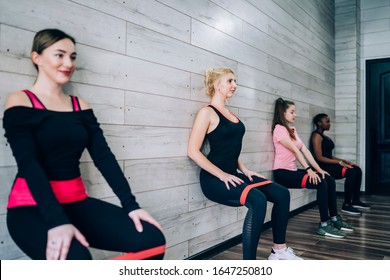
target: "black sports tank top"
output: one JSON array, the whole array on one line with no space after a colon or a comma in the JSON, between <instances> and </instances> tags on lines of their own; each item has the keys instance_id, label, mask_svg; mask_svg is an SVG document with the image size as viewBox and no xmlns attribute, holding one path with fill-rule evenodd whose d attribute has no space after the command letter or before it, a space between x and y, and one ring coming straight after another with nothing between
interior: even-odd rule
<instances>
[{"instance_id":1,"label":"black sports tank top","mask_svg":"<svg viewBox=\"0 0 390 280\"><path fill-rule=\"evenodd\" d=\"M207 157L210 161L221 169L225 172L232 174L237 173L238 163L238 159L241 151L243 134L245 134L245 127L243 123L238 119L237 123L233 122L228 119L217 109L211 105L209 105L217 114L219 117L219 122L216 128L205 136L208 140L210 145L210 151Z\"/></svg>"},{"instance_id":2,"label":"black sports tank top","mask_svg":"<svg viewBox=\"0 0 390 280\"><path fill-rule=\"evenodd\" d=\"M317 131L314 131L313 134L316 133L318 133L322 138L322 145L321 143L322 151L322 156L332 159L333 157L333 150L335 147L335 145L331 138L328 137L322 134ZM312 147L312 144L311 145Z\"/></svg>"}]
</instances>

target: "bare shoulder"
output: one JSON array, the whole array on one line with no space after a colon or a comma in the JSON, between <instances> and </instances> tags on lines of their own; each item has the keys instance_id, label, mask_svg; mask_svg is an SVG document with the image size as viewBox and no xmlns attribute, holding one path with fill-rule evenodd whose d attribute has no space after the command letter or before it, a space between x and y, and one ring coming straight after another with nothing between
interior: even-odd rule
<instances>
[{"instance_id":1,"label":"bare shoulder","mask_svg":"<svg viewBox=\"0 0 390 280\"><path fill-rule=\"evenodd\" d=\"M87 101L84 99L80 97L78 97L79 102L82 110L86 110L91 108Z\"/></svg>"},{"instance_id":2,"label":"bare shoulder","mask_svg":"<svg viewBox=\"0 0 390 280\"><path fill-rule=\"evenodd\" d=\"M313 133L312 135L312 139L313 141L317 141L322 142L322 136L318 133Z\"/></svg>"},{"instance_id":3,"label":"bare shoulder","mask_svg":"<svg viewBox=\"0 0 390 280\"><path fill-rule=\"evenodd\" d=\"M209 115L214 111L208 106L204 106L206 107L201 108L198 112L199 115Z\"/></svg>"},{"instance_id":4,"label":"bare shoulder","mask_svg":"<svg viewBox=\"0 0 390 280\"><path fill-rule=\"evenodd\" d=\"M212 108L208 106L204 106L206 107L201 108L198 113L198 116L204 118L209 119L213 119L217 117L218 119L218 116Z\"/></svg>"},{"instance_id":5,"label":"bare shoulder","mask_svg":"<svg viewBox=\"0 0 390 280\"><path fill-rule=\"evenodd\" d=\"M21 106L28 107L32 107L31 101L30 100L26 94L22 91L19 91L12 93L8 96L4 105L4 110L6 110L13 107Z\"/></svg>"}]
</instances>

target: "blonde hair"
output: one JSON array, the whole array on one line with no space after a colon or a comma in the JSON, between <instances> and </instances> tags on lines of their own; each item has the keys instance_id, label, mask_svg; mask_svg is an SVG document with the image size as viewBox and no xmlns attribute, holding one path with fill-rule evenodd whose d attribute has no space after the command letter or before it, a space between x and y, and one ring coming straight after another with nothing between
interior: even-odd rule
<instances>
[{"instance_id":1,"label":"blonde hair","mask_svg":"<svg viewBox=\"0 0 390 280\"><path fill-rule=\"evenodd\" d=\"M205 78L206 94L211 97L213 97L215 93L215 83L219 83L220 80L223 75L231 73L231 74L235 75L234 71L231 68L227 67L219 67L221 68L216 68L210 69L205 71Z\"/></svg>"}]
</instances>

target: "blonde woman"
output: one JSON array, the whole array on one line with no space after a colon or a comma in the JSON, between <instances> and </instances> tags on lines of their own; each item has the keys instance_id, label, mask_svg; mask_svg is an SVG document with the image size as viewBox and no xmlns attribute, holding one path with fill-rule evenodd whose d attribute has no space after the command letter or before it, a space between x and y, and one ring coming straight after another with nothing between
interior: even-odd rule
<instances>
[{"instance_id":1,"label":"blonde woman","mask_svg":"<svg viewBox=\"0 0 390 280\"><path fill-rule=\"evenodd\" d=\"M206 72L206 87L207 93L211 98L210 104L199 111L195 119L188 146L188 156L201 167L200 182L203 193L208 199L227 206L246 206L248 210L243 227L243 259L256 259L257 248L266 211L267 200L273 202L272 218L273 236L274 244L268 259L276 260L281 259L295 260L302 259L295 255L292 249L287 247L285 242L286 230L289 214L290 195L287 189L266 179L261 175L248 169L239 158L245 129L244 125L226 106L226 101L234 96L237 87L235 75L232 69L224 67L210 70ZM210 151L207 157L200 151L205 138L210 142Z\"/></svg>"}]
</instances>

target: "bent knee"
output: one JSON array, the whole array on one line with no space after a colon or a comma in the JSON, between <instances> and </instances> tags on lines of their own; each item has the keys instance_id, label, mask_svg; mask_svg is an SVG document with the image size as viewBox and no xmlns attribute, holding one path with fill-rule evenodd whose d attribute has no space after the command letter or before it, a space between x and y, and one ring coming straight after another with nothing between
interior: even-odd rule
<instances>
[{"instance_id":1,"label":"bent knee","mask_svg":"<svg viewBox=\"0 0 390 280\"><path fill-rule=\"evenodd\" d=\"M246 198L245 205L246 206L249 208L255 208L253 207L259 208L266 209L267 203L267 199L265 195L260 191L256 189L251 189L248 194Z\"/></svg>"}]
</instances>

